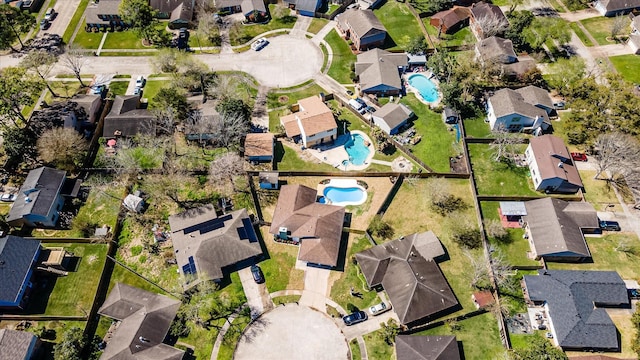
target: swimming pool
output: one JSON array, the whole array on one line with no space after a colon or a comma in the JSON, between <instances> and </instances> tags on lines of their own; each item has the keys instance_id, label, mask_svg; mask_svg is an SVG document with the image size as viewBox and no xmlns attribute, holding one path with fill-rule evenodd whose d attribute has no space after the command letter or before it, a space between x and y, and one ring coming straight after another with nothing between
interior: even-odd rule
<instances>
[{"instance_id":1,"label":"swimming pool","mask_svg":"<svg viewBox=\"0 0 640 360\"><path fill-rule=\"evenodd\" d=\"M409 83L412 87L416 88L423 99L428 102L432 103L437 101L439 97L438 91L436 86L430 79L425 76L421 74L413 74L408 79Z\"/></svg>"},{"instance_id":2,"label":"swimming pool","mask_svg":"<svg viewBox=\"0 0 640 360\"><path fill-rule=\"evenodd\" d=\"M365 202L367 197L366 191L360 187L344 187L328 186L324 188L323 193L324 197L329 200L332 205L346 206L347 205L359 205Z\"/></svg>"},{"instance_id":3,"label":"swimming pool","mask_svg":"<svg viewBox=\"0 0 640 360\"><path fill-rule=\"evenodd\" d=\"M344 144L344 148L349 156L349 161L354 165L363 165L369 155L371 151L370 147L365 145L365 140L362 135L358 134L353 134L349 140Z\"/></svg>"}]
</instances>

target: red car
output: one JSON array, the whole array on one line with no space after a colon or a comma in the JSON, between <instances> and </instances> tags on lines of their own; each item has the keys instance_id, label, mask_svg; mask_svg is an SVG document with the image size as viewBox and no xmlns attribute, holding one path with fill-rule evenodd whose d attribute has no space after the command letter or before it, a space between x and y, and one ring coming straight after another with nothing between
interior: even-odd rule
<instances>
[{"instance_id":1,"label":"red car","mask_svg":"<svg viewBox=\"0 0 640 360\"><path fill-rule=\"evenodd\" d=\"M584 161L586 162L588 160L586 154L584 153L577 152L573 152L572 151L571 156L574 161Z\"/></svg>"}]
</instances>

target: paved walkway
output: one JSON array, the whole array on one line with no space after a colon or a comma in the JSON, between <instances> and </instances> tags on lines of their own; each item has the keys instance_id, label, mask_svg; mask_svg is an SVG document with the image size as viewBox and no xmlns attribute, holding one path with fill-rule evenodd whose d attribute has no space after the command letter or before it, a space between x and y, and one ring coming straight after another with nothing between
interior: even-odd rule
<instances>
[{"instance_id":1,"label":"paved walkway","mask_svg":"<svg viewBox=\"0 0 640 360\"><path fill-rule=\"evenodd\" d=\"M222 344L223 339L231 324L237 317L239 313L247 304L243 304L242 306L235 310L233 314L226 320L228 321L224 323L217 336L213 346L212 353L210 359L216 360L218 356L218 353Z\"/></svg>"}]
</instances>

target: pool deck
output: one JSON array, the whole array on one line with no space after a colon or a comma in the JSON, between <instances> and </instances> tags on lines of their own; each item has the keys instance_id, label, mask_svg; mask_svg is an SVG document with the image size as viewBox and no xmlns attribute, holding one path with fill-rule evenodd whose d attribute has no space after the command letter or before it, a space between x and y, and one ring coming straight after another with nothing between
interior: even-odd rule
<instances>
[{"instance_id":1,"label":"pool deck","mask_svg":"<svg viewBox=\"0 0 640 360\"><path fill-rule=\"evenodd\" d=\"M375 150L372 142L368 135L362 131L354 130L349 133L339 136L332 145L325 145L314 148L308 148L304 150L308 152L320 160L340 170L347 171L358 171L366 169L370 165L375 154ZM349 156L343 145L350 139L350 135L360 134L369 145L370 152L366 159L362 165L355 165L348 162ZM347 160L347 164L343 165L344 160Z\"/></svg>"},{"instance_id":2,"label":"pool deck","mask_svg":"<svg viewBox=\"0 0 640 360\"><path fill-rule=\"evenodd\" d=\"M431 107L431 108L439 106L442 99L442 94L439 88L439 81L433 75L432 71L430 70L424 72L408 72L403 75L403 79L407 92L410 92L414 94L418 100L427 105ZM434 83L438 91L438 99L433 102L429 102L423 99L421 95L417 89L410 85L408 79L410 76L418 74L425 76Z\"/></svg>"}]
</instances>

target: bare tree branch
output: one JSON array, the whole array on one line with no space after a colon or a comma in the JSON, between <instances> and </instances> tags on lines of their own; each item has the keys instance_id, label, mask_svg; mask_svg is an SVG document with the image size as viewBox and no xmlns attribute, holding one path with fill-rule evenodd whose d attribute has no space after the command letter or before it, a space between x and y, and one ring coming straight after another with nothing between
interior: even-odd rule
<instances>
[{"instance_id":1,"label":"bare tree branch","mask_svg":"<svg viewBox=\"0 0 640 360\"><path fill-rule=\"evenodd\" d=\"M62 65L73 73L80 83L82 87L87 87L83 82L81 75L82 68L86 65L87 61L83 53L80 48L74 45L67 46L65 54L62 55L60 59Z\"/></svg>"}]
</instances>

